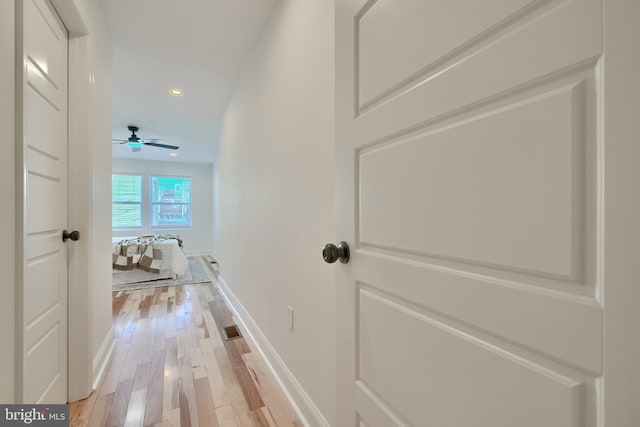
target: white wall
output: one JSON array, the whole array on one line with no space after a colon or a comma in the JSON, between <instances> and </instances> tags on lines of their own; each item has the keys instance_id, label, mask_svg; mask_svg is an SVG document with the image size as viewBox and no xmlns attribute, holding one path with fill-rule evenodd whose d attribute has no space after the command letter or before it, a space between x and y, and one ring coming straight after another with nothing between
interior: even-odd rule
<instances>
[{"instance_id":1,"label":"white wall","mask_svg":"<svg viewBox=\"0 0 640 427\"><path fill-rule=\"evenodd\" d=\"M334 184L334 21L332 1L304 0L284 0L277 5L272 17L234 92L223 119L219 157L220 198L217 204L220 215L220 226L214 249L220 260L222 278L253 319L327 422L333 424L335 409L335 336L334 267L323 262L321 255L322 245L335 239ZM287 326L287 305L295 309L295 332L289 333Z\"/></svg>"},{"instance_id":2,"label":"white wall","mask_svg":"<svg viewBox=\"0 0 640 427\"><path fill-rule=\"evenodd\" d=\"M111 139L112 111L112 45L109 27L98 0L77 2L85 6L81 10L90 26L92 59L90 74L92 85L90 96L90 134L89 139L92 143L91 198L91 225L92 305L92 358L94 365L102 362L100 351L111 339L112 322L111 265L111 199L110 195L111 181L111 145L103 143Z\"/></svg>"},{"instance_id":3,"label":"white wall","mask_svg":"<svg viewBox=\"0 0 640 427\"><path fill-rule=\"evenodd\" d=\"M169 161L155 161L114 158L112 172L117 173L135 173L143 175L143 199L148 200L149 195L148 188L151 175L188 176L192 177L192 229L149 229L149 214L148 209L143 209L143 222L145 226L142 230L114 231L113 236L127 236L170 233L180 235L183 241L185 253L190 254L211 254L213 246L213 177L211 164L188 163Z\"/></svg>"},{"instance_id":4,"label":"white wall","mask_svg":"<svg viewBox=\"0 0 640 427\"><path fill-rule=\"evenodd\" d=\"M10 246L15 239L15 178L14 174L15 154L14 114L15 50L15 3L11 1L0 1L0 94L0 138L2 146L2 156L0 156L0 180L3 184L3 195L5 202L4 208L0 210L0 232L5 243ZM15 302L15 254L11 247L5 247L0 258L0 270L3 276L0 285L0 344L0 403L14 403L14 362L15 340L14 306Z\"/></svg>"}]
</instances>

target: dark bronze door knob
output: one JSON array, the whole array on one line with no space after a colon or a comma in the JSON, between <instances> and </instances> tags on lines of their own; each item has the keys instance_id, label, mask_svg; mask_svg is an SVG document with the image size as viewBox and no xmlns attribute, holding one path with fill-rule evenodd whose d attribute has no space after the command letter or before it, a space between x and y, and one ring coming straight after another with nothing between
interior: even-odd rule
<instances>
[{"instance_id":1,"label":"dark bronze door knob","mask_svg":"<svg viewBox=\"0 0 640 427\"><path fill-rule=\"evenodd\" d=\"M79 240L80 236L80 235L79 231L75 230L76 231L69 232L66 230L64 230L62 236L63 243L70 239L73 241L75 241Z\"/></svg>"},{"instance_id":2,"label":"dark bronze door knob","mask_svg":"<svg viewBox=\"0 0 640 427\"><path fill-rule=\"evenodd\" d=\"M324 261L328 263L334 263L338 260L343 264L348 262L350 257L349 246L345 241L340 241L337 246L331 243L325 245L322 252Z\"/></svg>"}]
</instances>

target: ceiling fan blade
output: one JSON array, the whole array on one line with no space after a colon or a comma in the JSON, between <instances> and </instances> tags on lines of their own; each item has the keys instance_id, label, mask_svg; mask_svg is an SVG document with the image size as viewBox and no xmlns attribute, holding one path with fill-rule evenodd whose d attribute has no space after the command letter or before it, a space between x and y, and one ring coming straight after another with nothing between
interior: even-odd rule
<instances>
[{"instance_id":1,"label":"ceiling fan blade","mask_svg":"<svg viewBox=\"0 0 640 427\"><path fill-rule=\"evenodd\" d=\"M124 144L128 142L128 140L114 139L112 139L112 142L115 144Z\"/></svg>"},{"instance_id":2,"label":"ceiling fan blade","mask_svg":"<svg viewBox=\"0 0 640 427\"><path fill-rule=\"evenodd\" d=\"M143 142L144 145L152 146L162 148L176 150L180 148L177 146L170 145L164 144L160 144L152 142Z\"/></svg>"},{"instance_id":3,"label":"ceiling fan blade","mask_svg":"<svg viewBox=\"0 0 640 427\"><path fill-rule=\"evenodd\" d=\"M154 143L162 141L163 142L167 142L166 140L162 139L145 139L141 141L143 142L147 142Z\"/></svg>"},{"instance_id":4,"label":"ceiling fan blade","mask_svg":"<svg viewBox=\"0 0 640 427\"><path fill-rule=\"evenodd\" d=\"M140 152L141 150L141 148L136 146L132 146L131 148L132 152Z\"/></svg>"}]
</instances>

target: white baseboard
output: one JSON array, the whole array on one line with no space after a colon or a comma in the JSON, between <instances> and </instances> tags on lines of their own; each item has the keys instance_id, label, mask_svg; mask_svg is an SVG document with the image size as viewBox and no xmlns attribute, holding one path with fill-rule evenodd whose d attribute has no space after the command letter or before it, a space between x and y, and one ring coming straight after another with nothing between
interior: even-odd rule
<instances>
[{"instance_id":1,"label":"white baseboard","mask_svg":"<svg viewBox=\"0 0 640 427\"><path fill-rule=\"evenodd\" d=\"M208 250L185 250L184 252L186 256L199 256L210 255L212 251Z\"/></svg>"},{"instance_id":2,"label":"white baseboard","mask_svg":"<svg viewBox=\"0 0 640 427\"><path fill-rule=\"evenodd\" d=\"M331 427L320 411L288 368L247 311L230 289L222 277L218 277L219 288L223 296L240 321L244 329L256 345L258 350L276 379L281 388L305 427Z\"/></svg>"},{"instance_id":3,"label":"white baseboard","mask_svg":"<svg viewBox=\"0 0 640 427\"><path fill-rule=\"evenodd\" d=\"M116 341L115 338L114 329L110 328L95 357L92 364L92 389L96 391L105 374L111 360L114 350Z\"/></svg>"}]
</instances>

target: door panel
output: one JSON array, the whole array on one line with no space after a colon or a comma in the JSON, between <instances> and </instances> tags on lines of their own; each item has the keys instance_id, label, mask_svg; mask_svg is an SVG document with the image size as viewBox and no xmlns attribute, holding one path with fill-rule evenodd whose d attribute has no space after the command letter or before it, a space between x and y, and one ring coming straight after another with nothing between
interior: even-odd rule
<instances>
[{"instance_id":1,"label":"door panel","mask_svg":"<svg viewBox=\"0 0 640 427\"><path fill-rule=\"evenodd\" d=\"M356 147L380 141L384 138L409 132L419 125L427 125L455 113L460 113L531 87L563 77L567 73L593 68L601 53L601 3L596 0L575 0L566 2L554 1L545 8L533 10L531 15L526 15L497 32L482 45L476 45L455 55L437 69L429 70L414 84L397 93L390 93L376 104L375 108L358 109L358 119L355 124ZM365 73L380 73L377 69L364 69L360 63L359 76ZM439 39L423 40L424 43L440 43ZM368 13L375 9L378 2L374 2ZM387 67L396 67L392 62L387 62ZM366 43L359 37L359 43Z\"/></svg>"},{"instance_id":2,"label":"door panel","mask_svg":"<svg viewBox=\"0 0 640 427\"><path fill-rule=\"evenodd\" d=\"M19 401L27 403L65 403L67 399L67 249L61 238L62 232L67 225L67 33L51 5L46 0L27 0L22 2L25 76L23 91L23 156L25 163L23 235L25 254L22 295L22 352Z\"/></svg>"},{"instance_id":3,"label":"door panel","mask_svg":"<svg viewBox=\"0 0 640 427\"><path fill-rule=\"evenodd\" d=\"M466 48L470 44L479 42L500 27L508 24L505 19L514 20L526 5L535 6L545 2L526 0L495 0L479 2L470 2L463 0L451 0L444 2L432 2L405 0L380 0L359 20L359 30L360 106L368 105L394 87L405 84L417 73L436 66L454 52ZM425 43L425 40L438 40L438 43ZM394 67L388 67L387 63L393 63ZM455 21L460 25L449 25Z\"/></svg>"},{"instance_id":4,"label":"door panel","mask_svg":"<svg viewBox=\"0 0 640 427\"><path fill-rule=\"evenodd\" d=\"M575 232L582 223L582 179L574 183L574 177L583 164L582 136L584 129L582 84L562 88L557 91L434 129L397 142L360 151L359 163L360 179L360 239L364 244L507 267L572 279L581 273L583 249ZM396 190L412 182L416 197L406 197L406 193Z\"/></svg>"},{"instance_id":5,"label":"door panel","mask_svg":"<svg viewBox=\"0 0 640 427\"><path fill-rule=\"evenodd\" d=\"M59 139L66 133L66 124L58 120L60 113L59 107L54 107L50 102L29 86L27 93L27 104L30 110L30 114L36 117L41 117L43 121L51 124L48 126L35 126L30 130L29 143L32 150L28 153L38 152L55 160L67 154L61 151L64 147L64 142ZM52 129L55 129L52 134L50 133Z\"/></svg>"},{"instance_id":6,"label":"door panel","mask_svg":"<svg viewBox=\"0 0 640 427\"><path fill-rule=\"evenodd\" d=\"M568 365L593 373L601 373L602 317L602 307L591 297L587 297L537 288L521 282L501 280L494 277L470 273L460 268L453 269L432 264L418 263L395 256L390 256L360 249L354 257L354 277L357 282L391 296L401 298L426 309L462 323L472 325L480 331L489 332L492 336L557 360L561 360Z\"/></svg>"},{"instance_id":7,"label":"door panel","mask_svg":"<svg viewBox=\"0 0 640 427\"><path fill-rule=\"evenodd\" d=\"M529 427L576 426L584 411L583 385L578 381L548 370L422 314L376 293L362 289L360 293L360 377L356 387L380 396L381 401L388 402L387 410L413 426L508 426Z\"/></svg>"},{"instance_id":8,"label":"door panel","mask_svg":"<svg viewBox=\"0 0 640 427\"><path fill-rule=\"evenodd\" d=\"M599 140L601 90L602 6L600 0L453 2L371 0L355 11L354 44L352 145L355 185L355 236L351 275L353 330L355 408L359 422L369 426L405 425L449 427L471 426L504 427L523 426L596 427L602 372L602 315L600 272L601 178Z\"/></svg>"},{"instance_id":9,"label":"door panel","mask_svg":"<svg viewBox=\"0 0 640 427\"><path fill-rule=\"evenodd\" d=\"M59 255L54 252L37 258L32 258L28 266L27 274L27 279L25 282L25 293L32 296L29 302L25 307L25 319L28 325L37 320L37 317L49 311L53 310L60 300L59 288L40 285L50 280L49 275L51 271L55 271L58 267L59 261Z\"/></svg>"}]
</instances>

